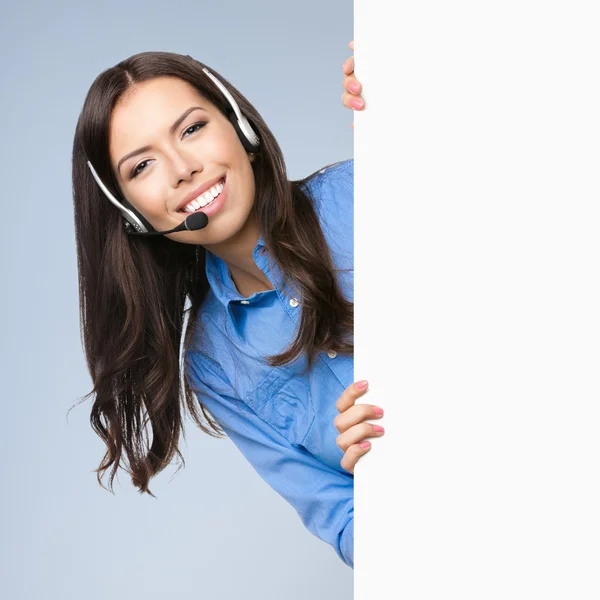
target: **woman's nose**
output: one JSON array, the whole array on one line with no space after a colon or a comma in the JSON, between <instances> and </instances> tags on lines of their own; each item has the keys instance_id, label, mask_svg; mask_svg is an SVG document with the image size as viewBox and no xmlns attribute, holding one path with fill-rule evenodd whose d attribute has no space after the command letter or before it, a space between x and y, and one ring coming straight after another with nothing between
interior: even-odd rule
<instances>
[{"instance_id":1,"label":"woman's nose","mask_svg":"<svg viewBox=\"0 0 600 600\"><path fill-rule=\"evenodd\" d=\"M196 173L201 172L203 168L199 160L191 157L179 156L180 155L173 157L173 164L174 182L178 185L185 181L190 181Z\"/></svg>"}]
</instances>

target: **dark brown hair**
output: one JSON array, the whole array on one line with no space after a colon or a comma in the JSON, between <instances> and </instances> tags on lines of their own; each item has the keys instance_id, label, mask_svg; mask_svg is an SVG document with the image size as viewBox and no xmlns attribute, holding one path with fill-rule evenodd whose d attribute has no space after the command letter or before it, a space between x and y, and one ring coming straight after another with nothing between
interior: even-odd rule
<instances>
[{"instance_id":1,"label":"dark brown hair","mask_svg":"<svg viewBox=\"0 0 600 600\"><path fill-rule=\"evenodd\" d=\"M147 238L126 235L119 211L106 199L86 165L89 159L104 182L118 198L122 196L109 160L109 127L112 111L119 99L136 84L159 76L175 76L189 83L227 116L230 108L217 86L202 72L204 65L190 57L166 52L144 52L133 56L102 72L90 87L77 123L72 152L72 177L82 339L93 388L81 401L96 394L90 417L92 427L105 443L108 450L96 471L100 486L102 476L110 467L109 490L119 466L129 473L138 491L149 493L149 480L168 465L176 454L185 463L178 446L186 407L199 428L216 438L225 435L197 398L186 381L181 390L179 356L186 293L192 301L185 344L189 342L201 304L209 288L204 269L205 251L201 246L176 242L160 235ZM311 199L302 187L308 180L288 181L282 150L257 110L217 72L210 69L226 86L261 139L261 146L252 164L256 187L254 206L264 244L288 280L299 288L302 300L301 320L296 339L282 354L267 358L272 366L287 364L305 352L310 368L318 352L334 349L340 354L352 354L353 304L344 298L338 286L331 256ZM202 424L196 401L208 425ZM150 444L148 425L153 436Z\"/></svg>"}]
</instances>

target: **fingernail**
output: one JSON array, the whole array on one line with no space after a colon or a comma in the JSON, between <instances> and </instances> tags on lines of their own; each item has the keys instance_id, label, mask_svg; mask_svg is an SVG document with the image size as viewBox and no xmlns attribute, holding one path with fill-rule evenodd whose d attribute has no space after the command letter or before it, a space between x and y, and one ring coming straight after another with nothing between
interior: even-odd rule
<instances>
[{"instance_id":1,"label":"fingernail","mask_svg":"<svg viewBox=\"0 0 600 600\"><path fill-rule=\"evenodd\" d=\"M356 109L359 109L363 107L363 101L358 99L356 99L351 102L351 106Z\"/></svg>"},{"instance_id":2,"label":"fingernail","mask_svg":"<svg viewBox=\"0 0 600 600\"><path fill-rule=\"evenodd\" d=\"M356 93L358 92L359 88L358 84L354 83L350 83L348 86L348 88L351 92Z\"/></svg>"},{"instance_id":3,"label":"fingernail","mask_svg":"<svg viewBox=\"0 0 600 600\"><path fill-rule=\"evenodd\" d=\"M361 448L367 448L371 446L370 442L366 441L364 443L363 441L360 445Z\"/></svg>"},{"instance_id":4,"label":"fingernail","mask_svg":"<svg viewBox=\"0 0 600 600\"><path fill-rule=\"evenodd\" d=\"M366 380L362 380L358 382L355 385L357 389L363 389L367 387L368 383L368 381Z\"/></svg>"},{"instance_id":5,"label":"fingernail","mask_svg":"<svg viewBox=\"0 0 600 600\"><path fill-rule=\"evenodd\" d=\"M374 425L373 428L375 432L384 432L384 428L382 426Z\"/></svg>"},{"instance_id":6,"label":"fingernail","mask_svg":"<svg viewBox=\"0 0 600 600\"><path fill-rule=\"evenodd\" d=\"M384 411L383 410L382 408L378 407L374 407L373 409L374 413L378 415L382 415Z\"/></svg>"}]
</instances>

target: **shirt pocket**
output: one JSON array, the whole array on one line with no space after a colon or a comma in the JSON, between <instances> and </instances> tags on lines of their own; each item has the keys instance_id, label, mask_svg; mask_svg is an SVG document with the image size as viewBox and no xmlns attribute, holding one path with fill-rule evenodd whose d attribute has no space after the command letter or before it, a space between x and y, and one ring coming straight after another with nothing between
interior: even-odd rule
<instances>
[{"instance_id":1,"label":"shirt pocket","mask_svg":"<svg viewBox=\"0 0 600 600\"><path fill-rule=\"evenodd\" d=\"M255 413L291 443L295 445L301 445L310 431L315 419L315 413L309 383L306 376L295 374L293 370L283 367L274 367L272 371L262 383L245 397L245 402L252 408Z\"/></svg>"}]
</instances>

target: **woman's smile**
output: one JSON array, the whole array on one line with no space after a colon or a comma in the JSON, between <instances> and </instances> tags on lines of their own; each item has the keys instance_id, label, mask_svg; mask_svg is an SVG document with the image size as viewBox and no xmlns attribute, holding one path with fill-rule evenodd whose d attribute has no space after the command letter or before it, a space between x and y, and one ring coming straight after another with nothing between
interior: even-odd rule
<instances>
[{"instance_id":1,"label":"woman's smile","mask_svg":"<svg viewBox=\"0 0 600 600\"><path fill-rule=\"evenodd\" d=\"M186 215L192 214L195 212L203 211L207 216L213 215L220 211L226 201L228 188L226 177L223 177L218 183L176 212Z\"/></svg>"},{"instance_id":2,"label":"woman's smile","mask_svg":"<svg viewBox=\"0 0 600 600\"><path fill-rule=\"evenodd\" d=\"M226 176L222 176L217 182L213 183L214 180L207 185L201 186L200 191L191 193L180 205L177 212L186 213L193 213L205 207L210 204L222 193L225 183Z\"/></svg>"}]
</instances>

